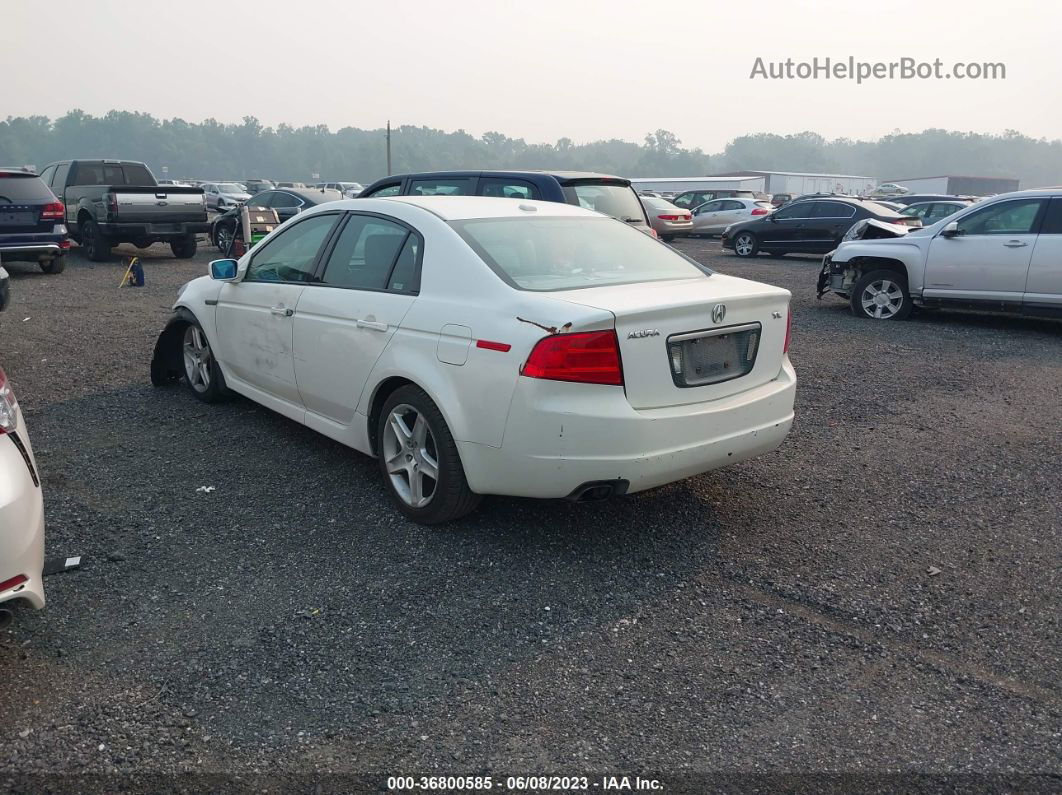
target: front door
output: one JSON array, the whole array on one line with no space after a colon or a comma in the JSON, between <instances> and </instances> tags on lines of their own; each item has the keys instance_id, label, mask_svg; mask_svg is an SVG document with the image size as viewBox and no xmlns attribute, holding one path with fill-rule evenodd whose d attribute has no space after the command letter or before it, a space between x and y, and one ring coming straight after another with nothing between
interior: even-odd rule
<instances>
[{"instance_id":1,"label":"front door","mask_svg":"<svg viewBox=\"0 0 1062 795\"><path fill-rule=\"evenodd\" d=\"M301 402L295 379L293 347L293 320L301 294L311 282L322 250L338 217L335 213L311 216L283 230L257 246L249 255L250 261L241 280L223 285L219 294L216 316L218 358L226 371L255 389L290 406L300 406Z\"/></svg>"},{"instance_id":2,"label":"front door","mask_svg":"<svg viewBox=\"0 0 1062 795\"><path fill-rule=\"evenodd\" d=\"M799 202L782 208L767 217L766 222L761 225L762 235L760 242L760 249L780 251L801 251L798 236L802 234L805 226L809 220L808 216L812 202Z\"/></svg>"},{"instance_id":3,"label":"front door","mask_svg":"<svg viewBox=\"0 0 1062 795\"><path fill-rule=\"evenodd\" d=\"M1023 304L1026 311L1035 312L1062 312L1062 198L1052 198L1040 228L1033 251L1025 289Z\"/></svg>"},{"instance_id":4,"label":"front door","mask_svg":"<svg viewBox=\"0 0 1062 795\"><path fill-rule=\"evenodd\" d=\"M1045 201L1041 199L1015 199L992 204L969 213L957 220L957 233L951 237L938 233L930 245L926 266L924 293L926 297L1012 302L1021 303L1036 238L1035 230Z\"/></svg>"},{"instance_id":5,"label":"front door","mask_svg":"<svg viewBox=\"0 0 1062 795\"><path fill-rule=\"evenodd\" d=\"M801 250L816 253L825 253L837 247L845 233L856 220L856 208L851 205L835 201L815 201L811 213L811 217L801 231Z\"/></svg>"},{"instance_id":6,"label":"front door","mask_svg":"<svg viewBox=\"0 0 1062 795\"><path fill-rule=\"evenodd\" d=\"M368 376L415 299L418 290L419 258L422 248L420 235L395 220L373 215L350 214L340 232L326 262L321 285L309 288L301 295L294 321L295 374L306 410L345 426L351 424Z\"/></svg>"}]
</instances>

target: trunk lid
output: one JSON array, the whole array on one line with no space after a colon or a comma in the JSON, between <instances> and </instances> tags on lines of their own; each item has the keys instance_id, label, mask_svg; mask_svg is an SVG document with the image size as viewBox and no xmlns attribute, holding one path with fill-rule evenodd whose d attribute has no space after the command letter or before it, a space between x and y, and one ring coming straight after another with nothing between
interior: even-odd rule
<instances>
[{"instance_id":1,"label":"trunk lid","mask_svg":"<svg viewBox=\"0 0 1062 795\"><path fill-rule=\"evenodd\" d=\"M582 289L553 295L575 304L606 310L613 314L620 347L626 395L633 408L644 409L683 405L723 398L776 379L782 364L790 292L781 288L715 273L708 277Z\"/></svg>"},{"instance_id":2,"label":"trunk lid","mask_svg":"<svg viewBox=\"0 0 1062 795\"><path fill-rule=\"evenodd\" d=\"M207 216L202 190L198 188L178 186L162 185L158 186L115 186L111 189L115 196L117 207L117 222L151 222L173 223L205 221Z\"/></svg>"}]
</instances>

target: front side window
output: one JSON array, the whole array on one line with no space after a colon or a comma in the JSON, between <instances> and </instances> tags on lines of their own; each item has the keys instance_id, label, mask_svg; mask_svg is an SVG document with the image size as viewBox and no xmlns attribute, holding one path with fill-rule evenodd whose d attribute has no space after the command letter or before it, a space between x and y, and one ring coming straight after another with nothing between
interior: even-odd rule
<instances>
[{"instance_id":1,"label":"front side window","mask_svg":"<svg viewBox=\"0 0 1062 795\"><path fill-rule=\"evenodd\" d=\"M537 291L567 290L585 287L707 277L710 271L633 227L605 218L505 218L456 220L450 224L480 257L505 281L518 289Z\"/></svg>"},{"instance_id":2,"label":"front side window","mask_svg":"<svg viewBox=\"0 0 1062 795\"><path fill-rule=\"evenodd\" d=\"M64 188L66 180L70 167L70 163L66 163L58 165L52 184L55 188L60 189Z\"/></svg>"},{"instance_id":3,"label":"front side window","mask_svg":"<svg viewBox=\"0 0 1062 795\"><path fill-rule=\"evenodd\" d=\"M702 214L716 212L722 209L723 202L718 200L705 203L698 208L698 214Z\"/></svg>"},{"instance_id":4,"label":"front side window","mask_svg":"<svg viewBox=\"0 0 1062 795\"><path fill-rule=\"evenodd\" d=\"M247 270L245 281L307 283L312 281L318 255L338 216L334 213L312 216L286 229L258 247Z\"/></svg>"},{"instance_id":5,"label":"front side window","mask_svg":"<svg viewBox=\"0 0 1062 795\"><path fill-rule=\"evenodd\" d=\"M286 192L280 191L273 194L270 200L269 206L273 208L293 208L301 205L301 201L295 196Z\"/></svg>"},{"instance_id":6,"label":"front side window","mask_svg":"<svg viewBox=\"0 0 1062 795\"><path fill-rule=\"evenodd\" d=\"M1031 233L1043 202L1039 199L1028 199L1003 202L983 208L958 220L958 230L960 234L969 235L1008 234L1013 235Z\"/></svg>"},{"instance_id":7,"label":"front side window","mask_svg":"<svg viewBox=\"0 0 1062 795\"><path fill-rule=\"evenodd\" d=\"M56 166L52 165L44 169L39 175L41 180L47 185L51 185L51 180L55 172Z\"/></svg>"},{"instance_id":8,"label":"front side window","mask_svg":"<svg viewBox=\"0 0 1062 795\"><path fill-rule=\"evenodd\" d=\"M246 204L249 207L262 209L270 207L270 201L275 194L268 191L262 191L252 197Z\"/></svg>"},{"instance_id":9,"label":"front side window","mask_svg":"<svg viewBox=\"0 0 1062 795\"><path fill-rule=\"evenodd\" d=\"M911 205L900 211L900 215L908 217L913 217L922 219L926 218L928 212L931 208L931 205Z\"/></svg>"},{"instance_id":10,"label":"front side window","mask_svg":"<svg viewBox=\"0 0 1062 795\"><path fill-rule=\"evenodd\" d=\"M351 215L344 227L329 258L323 278L325 285L352 289L387 290L393 267L410 233L407 228L397 223L371 216Z\"/></svg>"},{"instance_id":11,"label":"front side window","mask_svg":"<svg viewBox=\"0 0 1062 795\"><path fill-rule=\"evenodd\" d=\"M388 197L400 195L401 189L401 183L388 184L377 189L368 196L375 197Z\"/></svg>"},{"instance_id":12,"label":"front side window","mask_svg":"<svg viewBox=\"0 0 1062 795\"><path fill-rule=\"evenodd\" d=\"M810 218L810 203L797 203L781 208L771 215L773 218L779 220L785 220L801 218Z\"/></svg>"}]
</instances>

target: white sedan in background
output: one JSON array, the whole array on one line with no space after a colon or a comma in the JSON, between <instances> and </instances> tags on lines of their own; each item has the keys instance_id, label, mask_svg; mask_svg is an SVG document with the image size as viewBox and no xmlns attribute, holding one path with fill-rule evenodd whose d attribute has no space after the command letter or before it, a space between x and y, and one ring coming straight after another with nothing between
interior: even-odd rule
<instances>
[{"instance_id":1,"label":"white sedan in background","mask_svg":"<svg viewBox=\"0 0 1062 795\"><path fill-rule=\"evenodd\" d=\"M471 512L483 494L586 500L648 489L755 456L781 445L792 423L796 377L789 360L789 291L713 272L626 224L564 203L456 196L365 199L327 203L294 217L241 258L211 262L211 277L200 277L181 288L173 317L157 341L151 379L159 386L183 378L197 398L212 403L232 390L379 460L382 478L402 513L416 521L435 524Z\"/></svg>"},{"instance_id":2,"label":"white sedan in background","mask_svg":"<svg viewBox=\"0 0 1062 795\"><path fill-rule=\"evenodd\" d=\"M775 209L769 201L743 198L725 198L707 202L693 209L692 228L689 234L698 235L714 235L721 234L727 226L736 223L751 220L761 216L769 215Z\"/></svg>"},{"instance_id":3,"label":"white sedan in background","mask_svg":"<svg viewBox=\"0 0 1062 795\"><path fill-rule=\"evenodd\" d=\"M13 617L12 605L25 600L32 608L41 609L45 603L42 575L44 560L44 524L43 501L38 471L26 428L16 398L5 373L0 368L0 629L10 623Z\"/></svg>"}]
</instances>

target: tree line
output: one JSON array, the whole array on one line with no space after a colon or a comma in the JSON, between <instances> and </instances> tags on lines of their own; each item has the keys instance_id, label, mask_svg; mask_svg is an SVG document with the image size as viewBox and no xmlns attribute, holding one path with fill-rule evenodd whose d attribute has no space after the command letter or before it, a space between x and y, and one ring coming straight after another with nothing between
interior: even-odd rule
<instances>
[{"instance_id":1,"label":"tree line","mask_svg":"<svg viewBox=\"0 0 1062 795\"><path fill-rule=\"evenodd\" d=\"M675 134L664 129L651 132L639 143L615 139L578 143L564 137L553 143L530 143L492 131L476 137L463 130L449 132L422 126L403 125L392 129L392 172L478 168L590 170L633 177L692 176L739 170L770 170L867 175L881 180L949 174L1020 178L1022 188L1062 184L1062 141L1031 138L1012 130L1000 135L930 129L917 133L894 132L872 142L845 138L828 140L813 131L787 135L757 132L730 141L722 152L709 154L698 148L686 148ZM44 116L10 117L0 123L0 165L37 165L71 157L118 157L146 162L159 177L164 166L170 178L237 179L256 177L306 181L319 174L321 180L356 180L366 184L386 174L385 130L345 127L334 132L324 125L296 127L284 124L269 128L250 115L237 124L225 124L212 119L192 123L179 118L157 119L149 114L115 110L98 117L74 109L54 120Z\"/></svg>"}]
</instances>

